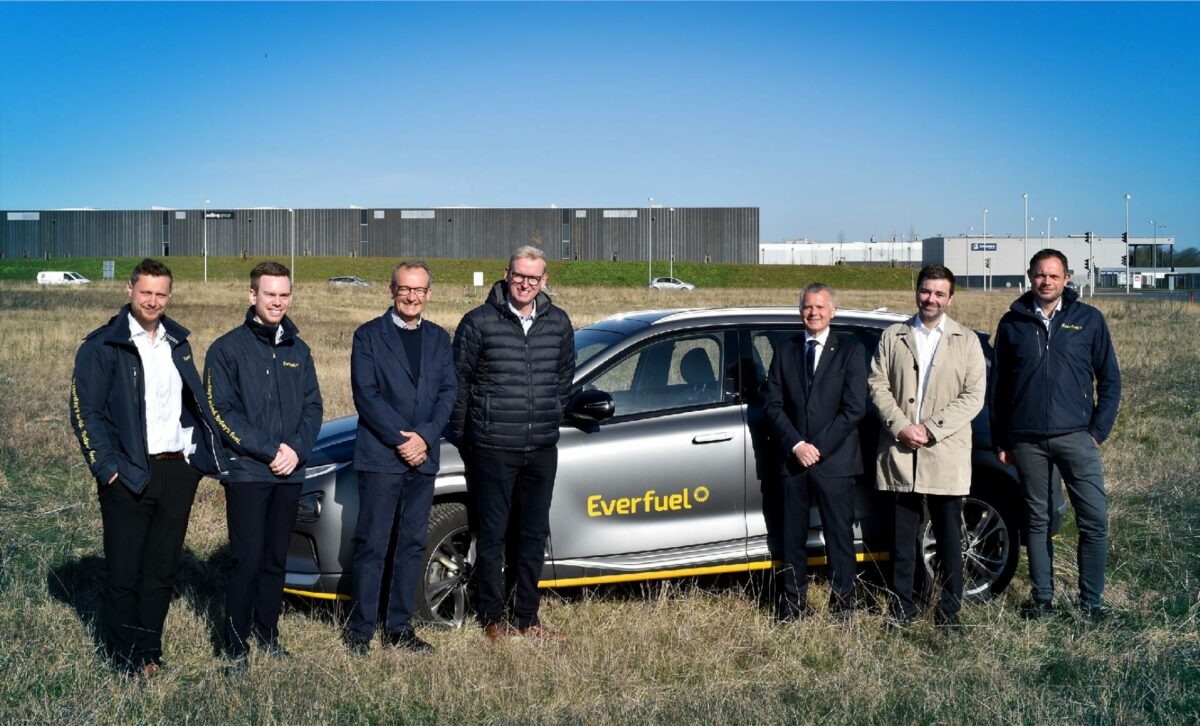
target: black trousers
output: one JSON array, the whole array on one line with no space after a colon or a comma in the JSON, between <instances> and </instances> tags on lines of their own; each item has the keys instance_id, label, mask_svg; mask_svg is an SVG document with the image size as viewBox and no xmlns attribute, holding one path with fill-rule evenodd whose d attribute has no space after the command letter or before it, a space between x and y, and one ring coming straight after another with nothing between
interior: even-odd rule
<instances>
[{"instance_id":1,"label":"black trousers","mask_svg":"<svg viewBox=\"0 0 1200 726\"><path fill-rule=\"evenodd\" d=\"M106 581L100 625L106 654L117 668L138 668L147 663L160 661L162 653L161 633L172 596L192 504L201 475L184 461L159 461L151 460L149 484L141 494L134 494L119 481L100 488L99 497L103 526L103 540L106 564Z\"/></svg>"},{"instance_id":2,"label":"black trousers","mask_svg":"<svg viewBox=\"0 0 1200 726\"><path fill-rule=\"evenodd\" d=\"M806 545L809 526L810 499L815 498L822 522L831 586L830 609L850 607L855 579L855 557L853 533L854 501L854 481L852 477L823 479L804 472L798 475L786 477L782 481L783 504L782 541L783 548L782 591L776 617L784 620L796 617L806 608L808 551Z\"/></svg>"},{"instance_id":3,"label":"black trousers","mask_svg":"<svg viewBox=\"0 0 1200 726\"><path fill-rule=\"evenodd\" d=\"M938 613L945 615L955 614L960 610L963 584L963 567L961 539L962 497L929 494L897 493L895 497L892 589L895 599L893 607L896 615L912 618L917 611L913 595L915 569L920 565L921 555L918 536L926 505L936 541L936 552L940 565L937 571Z\"/></svg>"},{"instance_id":4,"label":"black trousers","mask_svg":"<svg viewBox=\"0 0 1200 726\"><path fill-rule=\"evenodd\" d=\"M386 633L395 633L410 630L416 594L421 577L421 565L427 544L429 520L435 480L434 476L411 469L404 473L358 472L359 507L353 558L352 607L347 626L348 633L358 639L369 639L374 635L378 615L385 561L394 528L395 541L390 582L386 583L388 598L384 624Z\"/></svg>"},{"instance_id":5,"label":"black trousers","mask_svg":"<svg viewBox=\"0 0 1200 726\"><path fill-rule=\"evenodd\" d=\"M476 509L477 532L476 555L477 608L479 621L484 626L504 622L506 605L517 628L538 625L539 592L537 587L544 562L546 541L549 535L549 513L557 464L557 447L547 447L528 452L513 452L476 448L473 452L469 483Z\"/></svg>"},{"instance_id":6,"label":"black trousers","mask_svg":"<svg viewBox=\"0 0 1200 726\"><path fill-rule=\"evenodd\" d=\"M225 623L225 646L227 655L238 656L246 652L252 635L261 644L272 644L278 641L278 623L282 602L287 549L295 521L301 485L272 482L231 482L226 487L226 509L230 548L233 564L227 585Z\"/></svg>"}]
</instances>

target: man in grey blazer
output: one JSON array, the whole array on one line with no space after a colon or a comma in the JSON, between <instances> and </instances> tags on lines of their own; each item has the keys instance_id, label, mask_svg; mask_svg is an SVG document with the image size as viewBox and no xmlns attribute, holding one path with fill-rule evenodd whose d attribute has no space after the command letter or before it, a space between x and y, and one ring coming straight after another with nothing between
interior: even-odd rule
<instances>
[{"instance_id":1,"label":"man in grey blazer","mask_svg":"<svg viewBox=\"0 0 1200 726\"><path fill-rule=\"evenodd\" d=\"M452 412L458 389L450 337L444 329L422 318L431 295L432 273L423 261L411 261L395 266L390 286L393 308L356 329L351 356L351 382L354 402L359 416L354 461L359 480L359 509L353 558L352 606L344 638L352 654L365 654L376 629L384 563L395 521L396 532L387 610L384 619L383 644L416 652L431 652L433 647L416 635L411 622L439 460L439 440Z\"/></svg>"}]
</instances>

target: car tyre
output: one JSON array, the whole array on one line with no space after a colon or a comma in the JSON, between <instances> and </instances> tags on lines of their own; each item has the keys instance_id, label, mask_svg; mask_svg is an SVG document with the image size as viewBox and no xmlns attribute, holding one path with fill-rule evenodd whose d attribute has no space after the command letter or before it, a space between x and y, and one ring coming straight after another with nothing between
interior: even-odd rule
<instances>
[{"instance_id":1,"label":"car tyre","mask_svg":"<svg viewBox=\"0 0 1200 726\"><path fill-rule=\"evenodd\" d=\"M473 604L472 575L475 556L466 506L456 501L434 505L430 512L427 547L423 557L421 586L416 598L416 617L424 622L445 627L461 627L471 616Z\"/></svg>"},{"instance_id":2,"label":"car tyre","mask_svg":"<svg viewBox=\"0 0 1200 726\"><path fill-rule=\"evenodd\" d=\"M975 484L970 494L963 498L962 532L963 568L963 602L982 602L1002 593L1013 579L1019 560L1019 529L1017 511L1010 497L1006 497L999 488L986 483ZM920 544L924 568L918 568L918 575L923 577L922 590L927 596L932 594L937 557L931 524L927 521L921 528Z\"/></svg>"}]
</instances>

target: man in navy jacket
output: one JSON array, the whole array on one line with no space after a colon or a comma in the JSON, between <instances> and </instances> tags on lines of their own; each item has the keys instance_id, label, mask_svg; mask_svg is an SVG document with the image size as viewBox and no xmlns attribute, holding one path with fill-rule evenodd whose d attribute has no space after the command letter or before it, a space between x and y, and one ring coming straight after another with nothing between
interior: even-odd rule
<instances>
[{"instance_id":1,"label":"man in navy jacket","mask_svg":"<svg viewBox=\"0 0 1200 726\"><path fill-rule=\"evenodd\" d=\"M244 669L251 637L267 653L276 657L288 655L277 640L287 549L296 514L306 461L321 427L323 406L310 348L298 336L298 329L286 314L293 299L289 268L276 262L263 262L250 271L249 307L243 324L216 340L207 352L205 376L209 406L231 454L226 484L226 510L233 567L226 593L225 654L237 669Z\"/></svg>"},{"instance_id":2,"label":"man in navy jacket","mask_svg":"<svg viewBox=\"0 0 1200 726\"><path fill-rule=\"evenodd\" d=\"M431 295L432 274L424 261L401 262L393 271L390 290L394 306L380 317L361 325L354 334L351 362L351 383L358 419L354 464L358 473L359 508L353 558L352 607L344 639L353 654L366 653L376 627L384 562L395 521L395 544L383 638L384 644L417 652L431 652L433 647L417 636L411 623L439 459L439 441L455 403L457 384L450 338L445 330L421 317Z\"/></svg>"},{"instance_id":3,"label":"man in navy jacket","mask_svg":"<svg viewBox=\"0 0 1200 726\"><path fill-rule=\"evenodd\" d=\"M855 338L831 332L828 325L837 312L831 289L815 282L802 290L800 310L806 333L779 345L769 368L765 411L780 447L783 500L782 534L783 550L782 592L775 615L784 623L807 614L807 542L810 496L816 500L823 526L831 578L830 612L841 618L852 612L855 561L853 528L854 506L854 477L863 473L858 426L866 411L867 377L864 351Z\"/></svg>"},{"instance_id":4,"label":"man in navy jacket","mask_svg":"<svg viewBox=\"0 0 1200 726\"><path fill-rule=\"evenodd\" d=\"M170 602L194 495L202 474L218 475L224 461L216 424L203 401L203 390L188 340L189 331L165 315L174 284L171 272L163 263L147 258L133 269L126 291L129 301L110 321L88 335L77 353L71 390L70 420L97 486L103 525L106 580L99 628L108 659L122 672L152 677L160 670L162 649L161 632Z\"/></svg>"},{"instance_id":5,"label":"man in navy jacket","mask_svg":"<svg viewBox=\"0 0 1200 726\"><path fill-rule=\"evenodd\" d=\"M1120 373L1114 348L1102 313L1079 300L1077 292L1065 287L1070 278L1066 256L1057 250L1045 249L1032 256L1028 273L1032 289L1015 301L999 323L995 347L997 379L992 432L1001 462L1016 465L1025 495L1028 521L1025 533L1033 597L1023 606L1026 616L1039 617L1050 612L1053 595L1051 524L1055 466L1060 471L1077 518L1078 529L1079 603L1085 614L1097 621L1104 618L1102 606L1107 550L1107 501L1099 450L1115 423L1121 391Z\"/></svg>"}]
</instances>

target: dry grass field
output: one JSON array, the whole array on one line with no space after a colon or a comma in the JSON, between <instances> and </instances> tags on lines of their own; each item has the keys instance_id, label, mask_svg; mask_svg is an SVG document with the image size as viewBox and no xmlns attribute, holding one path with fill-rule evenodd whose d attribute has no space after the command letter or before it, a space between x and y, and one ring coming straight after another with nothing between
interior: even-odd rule
<instances>
[{"instance_id":1,"label":"dry grass field","mask_svg":"<svg viewBox=\"0 0 1200 726\"><path fill-rule=\"evenodd\" d=\"M125 298L121 286L109 282L74 291L0 282L0 722L65 723L655 722L942 723L1196 723L1200 718L1200 325L1200 309L1174 303L1095 299L1110 321L1124 373L1125 392L1116 432L1104 448L1112 518L1109 600L1115 615L1103 628L1085 624L1066 607L1074 590L1074 528L1069 525L1057 543L1058 586L1064 614L1037 623L1020 620L1016 609L1028 591L1023 568L1004 597L964 609L967 638L945 639L926 626L891 634L877 615L861 615L846 629L819 618L791 627L777 627L757 601L755 579L689 581L545 595L545 620L573 636L568 643L550 648L519 641L489 650L477 629L422 632L439 650L428 658L374 649L366 659L351 661L338 643L337 611L293 602L282 617L283 640L295 657L279 663L254 655L249 675L227 679L213 655L212 624L221 607L223 569L227 562L222 491L213 481L203 481L193 513L178 596L166 623L166 672L147 685L123 684L94 655L91 631L103 575L99 517L93 486L68 425L66 399L74 353L82 335L109 318ZM328 418L352 412L347 368L352 330L388 306L385 288L337 290L316 285L299 287L293 317L316 354ZM795 304L794 290L698 290L689 295L600 288L560 288L555 298L580 326L612 312L685 303L699 305ZM240 322L246 302L242 284L180 282L169 312L191 330L199 359L212 339ZM1012 294L968 292L959 293L950 313L967 324L992 332ZM479 299L467 287L436 286L429 317L449 328ZM841 306L911 310L909 293L845 292Z\"/></svg>"}]
</instances>

